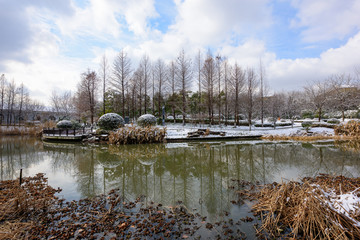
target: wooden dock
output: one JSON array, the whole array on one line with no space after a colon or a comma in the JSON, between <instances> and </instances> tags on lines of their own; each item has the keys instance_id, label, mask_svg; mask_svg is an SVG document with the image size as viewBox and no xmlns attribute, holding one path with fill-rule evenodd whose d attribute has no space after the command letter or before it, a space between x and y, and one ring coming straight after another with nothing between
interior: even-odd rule
<instances>
[{"instance_id":1,"label":"wooden dock","mask_svg":"<svg viewBox=\"0 0 360 240\"><path fill-rule=\"evenodd\" d=\"M85 138L86 134L85 128L81 129L63 129L49 128L47 129L43 129L43 131L42 140L47 141L80 141Z\"/></svg>"}]
</instances>

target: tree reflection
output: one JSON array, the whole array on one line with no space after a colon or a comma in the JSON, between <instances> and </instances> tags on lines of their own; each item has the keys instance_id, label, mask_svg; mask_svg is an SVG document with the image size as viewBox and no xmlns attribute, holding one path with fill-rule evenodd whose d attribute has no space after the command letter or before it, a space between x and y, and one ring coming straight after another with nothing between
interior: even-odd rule
<instances>
[{"instance_id":1,"label":"tree reflection","mask_svg":"<svg viewBox=\"0 0 360 240\"><path fill-rule=\"evenodd\" d=\"M180 201L190 209L199 209L201 214L209 216L214 219L221 216L224 211L229 211L231 194L228 190L232 179L240 179L253 182L267 183L284 179L294 179L306 176L313 176L319 173L326 173L339 174L351 177L358 177L360 172L359 165L359 153L347 150L350 143L310 143L286 142L282 143L256 142L191 143L178 145L169 144L113 146L89 146L62 144L43 144L33 139L21 140L9 139L1 138L0 164L1 180L16 178L20 168L30 171L36 171L37 166L48 164L52 172L60 172L64 180L73 182L74 187L81 197L91 197L118 188L124 200L132 200L139 196L144 195L150 200L167 205L175 205ZM349 148L354 149L360 145L352 143ZM51 172L47 177L51 178ZM64 196L71 199L72 196Z\"/></svg>"}]
</instances>

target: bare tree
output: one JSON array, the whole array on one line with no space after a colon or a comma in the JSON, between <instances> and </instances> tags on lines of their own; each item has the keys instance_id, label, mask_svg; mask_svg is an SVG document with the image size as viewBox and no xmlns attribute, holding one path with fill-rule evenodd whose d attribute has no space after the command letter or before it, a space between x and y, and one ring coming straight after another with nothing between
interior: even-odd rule
<instances>
[{"instance_id":1,"label":"bare tree","mask_svg":"<svg viewBox=\"0 0 360 240\"><path fill-rule=\"evenodd\" d=\"M187 92L191 84L192 76L191 60L190 59L186 57L185 52L184 50L181 50L176 60L176 76L179 83L181 87L180 88L180 92L182 96L182 109L183 121L183 125L185 125L185 121L187 108L186 99Z\"/></svg>"},{"instance_id":2,"label":"bare tree","mask_svg":"<svg viewBox=\"0 0 360 240\"><path fill-rule=\"evenodd\" d=\"M312 83L308 83L304 88L310 104L317 111L318 115L318 119L320 122L322 115L322 114L327 103L329 86L325 81L315 81Z\"/></svg>"},{"instance_id":3,"label":"bare tree","mask_svg":"<svg viewBox=\"0 0 360 240\"><path fill-rule=\"evenodd\" d=\"M78 83L77 100L78 111L83 112L89 112L91 121L91 124L93 124L95 115L96 97L98 86L98 82L99 80L95 71L91 71L88 69L87 71L81 74L81 80L79 84Z\"/></svg>"},{"instance_id":4,"label":"bare tree","mask_svg":"<svg viewBox=\"0 0 360 240\"><path fill-rule=\"evenodd\" d=\"M154 67L156 82L157 88L156 86L157 92L157 105L159 117L161 114L161 107L163 104L163 89L166 85L165 83L167 79L167 75L166 66L164 62L160 59L158 59Z\"/></svg>"},{"instance_id":5,"label":"bare tree","mask_svg":"<svg viewBox=\"0 0 360 240\"><path fill-rule=\"evenodd\" d=\"M121 50L115 59L113 65L113 72L112 85L116 91L120 94L121 98L121 113L124 117L125 113L125 96L126 86L129 79L131 75L131 62L126 53L124 50Z\"/></svg>"},{"instance_id":6,"label":"bare tree","mask_svg":"<svg viewBox=\"0 0 360 240\"><path fill-rule=\"evenodd\" d=\"M218 120L219 126L221 123L221 114L222 102L221 91L222 91L221 87L222 71L222 60L223 60L221 56L219 55L217 55L216 58L216 76L217 74L218 94L217 98L218 106Z\"/></svg>"},{"instance_id":7,"label":"bare tree","mask_svg":"<svg viewBox=\"0 0 360 240\"><path fill-rule=\"evenodd\" d=\"M52 93L50 100L52 106L52 110L58 115L62 114L64 116L60 118L62 119L66 119L64 118L70 117L73 112L73 98L71 92L72 91L65 91L65 92L61 94L61 93L58 94L56 90L53 90Z\"/></svg>"},{"instance_id":8,"label":"bare tree","mask_svg":"<svg viewBox=\"0 0 360 240\"><path fill-rule=\"evenodd\" d=\"M102 58L101 59L99 73L101 74L99 74L103 84L103 92L102 96L103 104L103 114L107 113L106 112L106 86L109 78L109 74L110 68L108 61L105 54L104 54Z\"/></svg>"},{"instance_id":9,"label":"bare tree","mask_svg":"<svg viewBox=\"0 0 360 240\"><path fill-rule=\"evenodd\" d=\"M4 112L5 96L7 82L4 74L2 74L0 78L0 89L1 101L0 105L1 103L0 114L0 124L4 123L3 122L4 116Z\"/></svg>"},{"instance_id":10,"label":"bare tree","mask_svg":"<svg viewBox=\"0 0 360 240\"><path fill-rule=\"evenodd\" d=\"M356 97L358 93L355 85L351 76L352 75L341 74L337 74L329 77L326 81L330 83L331 87L330 91L328 95L329 99L330 102L334 103L333 106L336 106L336 109L340 110L342 115L342 119L344 122L345 116L345 111L351 109L352 107L356 107Z\"/></svg>"},{"instance_id":11,"label":"bare tree","mask_svg":"<svg viewBox=\"0 0 360 240\"><path fill-rule=\"evenodd\" d=\"M198 50L198 53L195 60L196 64L197 71L198 85L198 111L200 115L201 109L202 94L201 89L201 79L203 63L202 63L203 61L200 50ZM200 117L200 116L201 115L197 116Z\"/></svg>"},{"instance_id":12,"label":"bare tree","mask_svg":"<svg viewBox=\"0 0 360 240\"><path fill-rule=\"evenodd\" d=\"M20 123L23 118L22 113L23 115L23 109L25 101L28 99L29 95L29 94L23 83L21 83L17 90L18 94L19 94L18 105L18 123L20 127Z\"/></svg>"},{"instance_id":13,"label":"bare tree","mask_svg":"<svg viewBox=\"0 0 360 240\"><path fill-rule=\"evenodd\" d=\"M260 90L260 115L262 127L263 127L264 119L264 100L265 82L265 71L264 67L262 63L262 61L260 58L259 67L259 72Z\"/></svg>"},{"instance_id":14,"label":"bare tree","mask_svg":"<svg viewBox=\"0 0 360 240\"><path fill-rule=\"evenodd\" d=\"M136 83L136 87L138 96L137 95L139 115L143 114L142 113L143 94L144 88L144 83L143 79L144 75L143 72L143 68L142 68L139 66L137 70L134 73L133 77L133 81Z\"/></svg>"},{"instance_id":15,"label":"bare tree","mask_svg":"<svg viewBox=\"0 0 360 240\"><path fill-rule=\"evenodd\" d=\"M225 58L223 62L224 70L224 90L225 95L224 97L225 107L224 112L225 110L225 125L227 125L227 123L229 116L229 109L228 98L229 100L228 93L228 89L229 75L228 77L229 68L227 59Z\"/></svg>"},{"instance_id":16,"label":"bare tree","mask_svg":"<svg viewBox=\"0 0 360 240\"><path fill-rule=\"evenodd\" d=\"M234 116L235 114L234 125L240 124L239 123L239 116L240 100L240 96L244 88L245 82L245 73L237 63L236 62L233 68L232 67L231 75L231 79L230 81L234 95L235 100L233 105L234 109Z\"/></svg>"},{"instance_id":17,"label":"bare tree","mask_svg":"<svg viewBox=\"0 0 360 240\"><path fill-rule=\"evenodd\" d=\"M148 96L148 92L150 77L151 69L151 65L150 61L149 56L145 54L142 58L140 64L140 68L142 69L143 77L143 82L144 100L144 112L146 115L149 103L147 102L149 101Z\"/></svg>"},{"instance_id":18,"label":"bare tree","mask_svg":"<svg viewBox=\"0 0 360 240\"><path fill-rule=\"evenodd\" d=\"M245 106L248 117L249 130L251 131L253 112L255 93L258 83L255 73L254 69L250 68L248 68L246 72L246 83L247 91L246 100L246 104Z\"/></svg>"},{"instance_id":19,"label":"bare tree","mask_svg":"<svg viewBox=\"0 0 360 240\"><path fill-rule=\"evenodd\" d=\"M212 56L210 51L209 51L203 65L202 70L202 82L203 88L206 92L206 103L208 111L208 117L210 121L210 124L213 124L213 116L214 112L213 108L214 94L214 90L216 70L215 62L213 57Z\"/></svg>"},{"instance_id":20,"label":"bare tree","mask_svg":"<svg viewBox=\"0 0 360 240\"><path fill-rule=\"evenodd\" d=\"M10 125L13 120L13 114L15 102L17 91L16 83L13 80L7 84L6 92L7 98L7 124ZM14 123L15 125L15 120Z\"/></svg>"},{"instance_id":21,"label":"bare tree","mask_svg":"<svg viewBox=\"0 0 360 240\"><path fill-rule=\"evenodd\" d=\"M172 61L169 66L168 69L169 80L168 85L169 83L170 93L169 102L171 106L174 123L176 122L176 113L175 115L176 100L175 102L176 95L175 95L178 88L177 89L176 78L176 67L174 61Z\"/></svg>"}]
</instances>

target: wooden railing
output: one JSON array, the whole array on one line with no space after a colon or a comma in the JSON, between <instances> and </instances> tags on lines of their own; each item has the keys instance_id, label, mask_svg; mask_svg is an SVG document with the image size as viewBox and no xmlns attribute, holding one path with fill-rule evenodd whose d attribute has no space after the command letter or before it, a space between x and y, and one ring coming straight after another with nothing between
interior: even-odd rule
<instances>
[{"instance_id":1,"label":"wooden railing","mask_svg":"<svg viewBox=\"0 0 360 240\"><path fill-rule=\"evenodd\" d=\"M44 135L63 136L71 136L82 135L86 133L86 132L85 128L77 129L67 129L49 128L45 128L43 129L43 133ZM92 133L92 128L91 131Z\"/></svg>"}]
</instances>

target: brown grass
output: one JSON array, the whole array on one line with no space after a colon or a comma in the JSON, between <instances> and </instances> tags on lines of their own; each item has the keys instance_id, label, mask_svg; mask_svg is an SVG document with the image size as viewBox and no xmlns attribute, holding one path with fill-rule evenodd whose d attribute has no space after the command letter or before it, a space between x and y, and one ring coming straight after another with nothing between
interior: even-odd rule
<instances>
[{"instance_id":1,"label":"brown grass","mask_svg":"<svg viewBox=\"0 0 360 240\"><path fill-rule=\"evenodd\" d=\"M56 190L47 185L47 179L40 173L33 177L24 178L21 187L19 184L19 180L10 180L1 182L0 200L0 239L20 239L20 235L29 230L33 226L32 217L44 213L56 198L54 194L61 189Z\"/></svg>"},{"instance_id":2,"label":"brown grass","mask_svg":"<svg viewBox=\"0 0 360 240\"><path fill-rule=\"evenodd\" d=\"M165 141L166 132L166 128L150 127L143 127L145 128L135 126L132 126L128 127L124 127L114 132L110 132L109 137L109 143L112 144L118 144L116 145L125 144L131 144L154 143L160 143Z\"/></svg>"},{"instance_id":3,"label":"brown grass","mask_svg":"<svg viewBox=\"0 0 360 240\"><path fill-rule=\"evenodd\" d=\"M323 194L332 190L339 194L354 191L359 195L360 179L351 179L343 177L331 177L327 175L323 175L316 178L303 178L302 183L296 182L291 182L279 184L270 184L265 186L260 192L258 196L259 202L253 206L254 213L261 215L262 221L261 227L257 230L259 234L265 233L271 238L283 237L311 239L360 239L360 230L355 224L354 220L359 222L360 218L359 212L351 213L351 218L336 211L326 203L330 200Z\"/></svg>"},{"instance_id":4,"label":"brown grass","mask_svg":"<svg viewBox=\"0 0 360 240\"><path fill-rule=\"evenodd\" d=\"M350 136L356 138L360 138L360 122L351 120L353 121L350 121L345 124L342 124L335 127L334 129L335 135L346 136Z\"/></svg>"}]
</instances>

